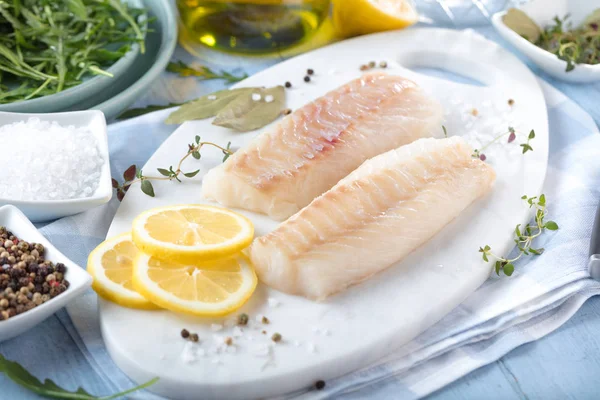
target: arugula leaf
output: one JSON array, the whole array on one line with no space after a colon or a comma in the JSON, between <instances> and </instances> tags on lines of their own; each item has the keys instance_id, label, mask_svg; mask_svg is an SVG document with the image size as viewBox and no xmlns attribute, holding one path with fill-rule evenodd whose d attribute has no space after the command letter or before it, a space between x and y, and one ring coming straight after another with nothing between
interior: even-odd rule
<instances>
[{"instance_id":1,"label":"arugula leaf","mask_svg":"<svg viewBox=\"0 0 600 400\"><path fill-rule=\"evenodd\" d=\"M157 377L144 384L120 393L115 394L110 396L100 397L93 396L82 388L78 388L75 392L68 391L59 386L50 379L46 379L43 383L30 373L22 366L16 362L8 360L0 354L0 373L4 373L7 377L25 388L42 396L61 399L90 400L109 400L116 399L130 393L149 387L158 381Z\"/></svg>"}]
</instances>

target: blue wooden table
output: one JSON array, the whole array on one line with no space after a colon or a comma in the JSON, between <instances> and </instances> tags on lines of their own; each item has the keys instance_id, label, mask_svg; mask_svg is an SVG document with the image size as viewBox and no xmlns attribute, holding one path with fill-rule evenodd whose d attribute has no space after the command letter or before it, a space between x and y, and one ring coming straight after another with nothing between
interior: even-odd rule
<instances>
[{"instance_id":1,"label":"blue wooden table","mask_svg":"<svg viewBox=\"0 0 600 400\"><path fill-rule=\"evenodd\" d=\"M597 379L600 375L600 298L592 298L586 302L575 316L555 332L535 342L521 346L494 363L480 369L431 395L431 399L591 399L599 398ZM16 340L10 341L10 345L0 343L0 353L9 359L16 360L27 366L32 373L42 378L50 377L62 386L73 389L83 382L90 393L106 393L106 381L96 374L85 354L81 349L82 344L74 341L65 327L67 313L62 311ZM593 117L596 124L600 123L600 84L575 85L559 82L531 67L535 72L575 101ZM0 374L0 400L37 398L37 396L21 388ZM157 87L136 105L141 105L178 100L169 97L169 93L178 88L167 88L157 83ZM247 72L252 73L278 61L276 60L261 61L235 60L230 59L228 65L232 67L243 67ZM509 48L489 27L478 30L488 37L499 42ZM34 345L17 346L20 340ZM47 351L50 347L60 349L60 353ZM204 88L212 91L213 84L208 82ZM47 366L55 366L49 374Z\"/></svg>"}]
</instances>

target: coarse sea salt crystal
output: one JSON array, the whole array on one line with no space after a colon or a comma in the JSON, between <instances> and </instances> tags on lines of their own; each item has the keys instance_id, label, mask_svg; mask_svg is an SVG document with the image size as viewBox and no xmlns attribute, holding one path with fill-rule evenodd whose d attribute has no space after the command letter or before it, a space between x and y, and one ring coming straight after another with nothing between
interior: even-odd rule
<instances>
[{"instance_id":1,"label":"coarse sea salt crystal","mask_svg":"<svg viewBox=\"0 0 600 400\"><path fill-rule=\"evenodd\" d=\"M233 328L232 335L235 338L241 337L243 335L243 331L240 327L236 326Z\"/></svg>"},{"instance_id":2,"label":"coarse sea salt crystal","mask_svg":"<svg viewBox=\"0 0 600 400\"><path fill-rule=\"evenodd\" d=\"M223 325L219 324L211 324L211 330L215 332L220 331L223 329Z\"/></svg>"},{"instance_id":3,"label":"coarse sea salt crystal","mask_svg":"<svg viewBox=\"0 0 600 400\"><path fill-rule=\"evenodd\" d=\"M253 101L260 101L262 97L259 93L253 93L251 97Z\"/></svg>"},{"instance_id":4,"label":"coarse sea salt crystal","mask_svg":"<svg viewBox=\"0 0 600 400\"><path fill-rule=\"evenodd\" d=\"M269 103L273 101L274 99L275 98L271 95L267 95L266 97L265 95L265 102Z\"/></svg>"},{"instance_id":5,"label":"coarse sea salt crystal","mask_svg":"<svg viewBox=\"0 0 600 400\"><path fill-rule=\"evenodd\" d=\"M0 197L16 200L64 200L90 197L98 189L102 170L105 160L102 158L98 140L88 127L61 126L56 122L41 121L37 116L27 120L5 125L0 127L0 148L10 151L10 157L0 157Z\"/></svg>"},{"instance_id":6,"label":"coarse sea salt crystal","mask_svg":"<svg viewBox=\"0 0 600 400\"><path fill-rule=\"evenodd\" d=\"M315 353L316 353L316 347L314 343L310 342L308 342L306 347L308 352L312 354Z\"/></svg>"},{"instance_id":7,"label":"coarse sea salt crystal","mask_svg":"<svg viewBox=\"0 0 600 400\"><path fill-rule=\"evenodd\" d=\"M208 98L210 100L216 100L217 96L215 95L208 95L207 99Z\"/></svg>"},{"instance_id":8,"label":"coarse sea salt crystal","mask_svg":"<svg viewBox=\"0 0 600 400\"><path fill-rule=\"evenodd\" d=\"M280 305L280 301L274 298L270 297L268 299L268 305L272 308L278 307Z\"/></svg>"}]
</instances>

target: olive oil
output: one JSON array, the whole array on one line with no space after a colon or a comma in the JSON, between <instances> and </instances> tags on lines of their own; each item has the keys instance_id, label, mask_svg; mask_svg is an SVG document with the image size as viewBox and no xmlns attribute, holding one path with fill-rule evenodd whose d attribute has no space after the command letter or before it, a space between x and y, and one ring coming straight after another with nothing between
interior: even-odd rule
<instances>
[{"instance_id":1,"label":"olive oil","mask_svg":"<svg viewBox=\"0 0 600 400\"><path fill-rule=\"evenodd\" d=\"M178 5L183 25L186 30L186 37L210 47L225 51L244 53L265 53L274 52L291 47L307 39L316 31L327 16L329 11L329 0L235 0L231 1L219 0L206 1L202 0L178 0Z\"/></svg>"}]
</instances>

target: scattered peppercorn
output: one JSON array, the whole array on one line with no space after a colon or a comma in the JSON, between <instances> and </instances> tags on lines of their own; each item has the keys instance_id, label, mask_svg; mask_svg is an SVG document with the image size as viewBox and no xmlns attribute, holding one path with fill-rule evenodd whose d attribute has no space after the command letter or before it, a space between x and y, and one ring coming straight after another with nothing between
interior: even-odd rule
<instances>
[{"instance_id":1,"label":"scattered peppercorn","mask_svg":"<svg viewBox=\"0 0 600 400\"><path fill-rule=\"evenodd\" d=\"M197 342L199 341L199 337L197 333L194 333L190 335L190 340L193 342Z\"/></svg>"},{"instance_id":2,"label":"scattered peppercorn","mask_svg":"<svg viewBox=\"0 0 600 400\"><path fill-rule=\"evenodd\" d=\"M322 390L326 385L325 381L321 380L318 380L315 384L315 388L318 390Z\"/></svg>"},{"instance_id":3,"label":"scattered peppercorn","mask_svg":"<svg viewBox=\"0 0 600 400\"><path fill-rule=\"evenodd\" d=\"M4 227L0 226L0 321L7 319L32 309L48 301L66 291L70 283L65 279L66 267L61 263L54 264L44 258L45 250L43 245L35 243L29 243L18 238Z\"/></svg>"},{"instance_id":4,"label":"scattered peppercorn","mask_svg":"<svg viewBox=\"0 0 600 400\"><path fill-rule=\"evenodd\" d=\"M292 86L291 82L287 81L285 83L285 87L287 88L291 88Z\"/></svg>"},{"instance_id":5,"label":"scattered peppercorn","mask_svg":"<svg viewBox=\"0 0 600 400\"><path fill-rule=\"evenodd\" d=\"M282 339L282 335L278 333L274 333L271 338L273 342L280 342Z\"/></svg>"},{"instance_id":6,"label":"scattered peppercorn","mask_svg":"<svg viewBox=\"0 0 600 400\"><path fill-rule=\"evenodd\" d=\"M231 346L233 343L233 339L230 337L226 337L225 342L225 343L227 346Z\"/></svg>"},{"instance_id":7,"label":"scattered peppercorn","mask_svg":"<svg viewBox=\"0 0 600 400\"><path fill-rule=\"evenodd\" d=\"M314 74L314 70L309 68L308 70L307 68L307 73L308 75L312 75Z\"/></svg>"},{"instance_id":8,"label":"scattered peppercorn","mask_svg":"<svg viewBox=\"0 0 600 400\"><path fill-rule=\"evenodd\" d=\"M513 99L509 99L508 101L508 105L511 106L513 106L515 102Z\"/></svg>"},{"instance_id":9,"label":"scattered peppercorn","mask_svg":"<svg viewBox=\"0 0 600 400\"><path fill-rule=\"evenodd\" d=\"M304 81L306 82L310 82L311 78L310 80L310 75L309 77L308 75L304 77Z\"/></svg>"},{"instance_id":10,"label":"scattered peppercorn","mask_svg":"<svg viewBox=\"0 0 600 400\"><path fill-rule=\"evenodd\" d=\"M183 329L181 332L181 337L185 339L187 339L190 335L189 331L187 329Z\"/></svg>"},{"instance_id":11,"label":"scattered peppercorn","mask_svg":"<svg viewBox=\"0 0 600 400\"><path fill-rule=\"evenodd\" d=\"M292 113L292 110L288 108L287 108L283 110L282 113L284 115L288 115Z\"/></svg>"},{"instance_id":12,"label":"scattered peppercorn","mask_svg":"<svg viewBox=\"0 0 600 400\"><path fill-rule=\"evenodd\" d=\"M386 66L388 66L386 61L382 61L379 63L379 67L381 68L385 68L384 69L388 67ZM320 382L322 382L321 380Z\"/></svg>"},{"instance_id":13,"label":"scattered peppercorn","mask_svg":"<svg viewBox=\"0 0 600 400\"><path fill-rule=\"evenodd\" d=\"M266 330L264 330L260 333L264 334L267 334Z\"/></svg>"},{"instance_id":14,"label":"scattered peppercorn","mask_svg":"<svg viewBox=\"0 0 600 400\"><path fill-rule=\"evenodd\" d=\"M371 61L368 63L368 67L370 68L374 68L376 65L375 61Z\"/></svg>"},{"instance_id":15,"label":"scattered peppercorn","mask_svg":"<svg viewBox=\"0 0 600 400\"><path fill-rule=\"evenodd\" d=\"M363 71L365 71L369 69L369 66L364 64L360 66L360 70Z\"/></svg>"},{"instance_id":16,"label":"scattered peppercorn","mask_svg":"<svg viewBox=\"0 0 600 400\"><path fill-rule=\"evenodd\" d=\"M238 316L237 323L239 325L247 325L249 320L249 318L247 314L243 313Z\"/></svg>"},{"instance_id":17,"label":"scattered peppercorn","mask_svg":"<svg viewBox=\"0 0 600 400\"><path fill-rule=\"evenodd\" d=\"M263 316L261 322L264 324L269 324L270 321L269 320L266 316Z\"/></svg>"},{"instance_id":18,"label":"scattered peppercorn","mask_svg":"<svg viewBox=\"0 0 600 400\"><path fill-rule=\"evenodd\" d=\"M486 154L481 154L480 153L479 158L481 161L484 161L488 158L484 155Z\"/></svg>"}]
</instances>

